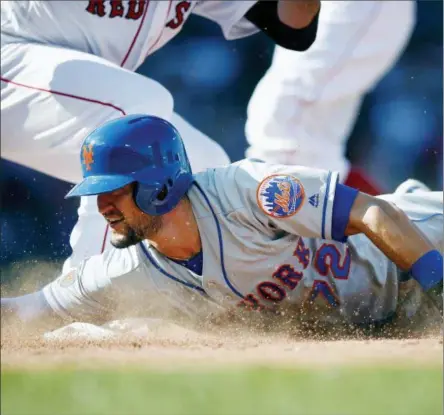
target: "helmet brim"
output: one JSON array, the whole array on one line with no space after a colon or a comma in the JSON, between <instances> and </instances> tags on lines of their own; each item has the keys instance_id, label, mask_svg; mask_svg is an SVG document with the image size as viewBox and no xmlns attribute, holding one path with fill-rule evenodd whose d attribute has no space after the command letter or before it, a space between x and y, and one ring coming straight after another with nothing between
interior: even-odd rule
<instances>
[{"instance_id":1,"label":"helmet brim","mask_svg":"<svg viewBox=\"0 0 444 415\"><path fill-rule=\"evenodd\" d=\"M111 192L121 188L132 182L134 182L134 178L130 176L120 175L100 175L98 176L90 176L86 178L81 182L72 188L70 192L65 196L65 199L73 197L90 196Z\"/></svg>"}]
</instances>

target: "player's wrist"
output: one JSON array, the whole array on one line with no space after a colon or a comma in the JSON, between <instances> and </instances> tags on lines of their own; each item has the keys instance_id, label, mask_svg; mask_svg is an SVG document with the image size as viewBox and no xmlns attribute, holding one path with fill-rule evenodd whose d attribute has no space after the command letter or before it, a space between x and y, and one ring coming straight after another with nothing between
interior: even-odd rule
<instances>
[{"instance_id":1,"label":"player's wrist","mask_svg":"<svg viewBox=\"0 0 444 415\"><path fill-rule=\"evenodd\" d=\"M409 271L412 276L421 286L426 291L432 289L443 281L443 255L437 250L431 250L419 258L412 266Z\"/></svg>"}]
</instances>

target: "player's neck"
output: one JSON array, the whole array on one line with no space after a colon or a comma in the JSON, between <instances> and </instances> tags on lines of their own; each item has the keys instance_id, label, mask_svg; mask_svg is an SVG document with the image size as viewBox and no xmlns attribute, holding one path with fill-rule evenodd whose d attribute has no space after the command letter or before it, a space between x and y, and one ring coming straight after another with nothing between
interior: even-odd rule
<instances>
[{"instance_id":1,"label":"player's neck","mask_svg":"<svg viewBox=\"0 0 444 415\"><path fill-rule=\"evenodd\" d=\"M168 213L163 216L163 221L161 230L154 236L148 239L151 245L164 255L170 258L181 260L188 259L194 256L200 252L202 248L199 230L190 202L188 198L184 198L173 211Z\"/></svg>"}]
</instances>

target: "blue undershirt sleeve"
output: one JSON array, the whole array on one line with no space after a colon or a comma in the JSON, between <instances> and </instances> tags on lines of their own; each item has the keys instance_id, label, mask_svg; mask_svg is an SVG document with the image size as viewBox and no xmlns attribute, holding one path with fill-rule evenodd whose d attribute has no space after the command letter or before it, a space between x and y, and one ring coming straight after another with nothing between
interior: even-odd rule
<instances>
[{"instance_id":1,"label":"blue undershirt sleeve","mask_svg":"<svg viewBox=\"0 0 444 415\"><path fill-rule=\"evenodd\" d=\"M338 183L336 187L335 195L333 204L332 223L332 239L339 242L346 242L347 240L345 233L349 220L350 212L354 202L359 192L359 191L348 186Z\"/></svg>"}]
</instances>

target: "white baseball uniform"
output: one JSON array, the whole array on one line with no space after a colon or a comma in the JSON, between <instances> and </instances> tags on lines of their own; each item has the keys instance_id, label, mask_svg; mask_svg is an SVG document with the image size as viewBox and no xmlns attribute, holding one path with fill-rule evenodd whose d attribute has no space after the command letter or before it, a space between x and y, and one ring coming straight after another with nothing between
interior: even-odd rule
<instances>
[{"instance_id":1,"label":"white baseball uniform","mask_svg":"<svg viewBox=\"0 0 444 415\"><path fill-rule=\"evenodd\" d=\"M322 4L316 41L308 51L302 53L286 50L277 45L271 66L256 88L249 103L246 127L246 136L250 145L246 155L274 163L305 165L338 171L342 180L347 178L349 163L345 155L347 140L354 124L363 98L395 63L405 47L413 30L415 21L415 3L411 1L326 1Z\"/></svg>"},{"instance_id":2,"label":"white baseball uniform","mask_svg":"<svg viewBox=\"0 0 444 415\"><path fill-rule=\"evenodd\" d=\"M78 320L93 319L119 309L120 297L130 301L131 309L121 316L141 315L149 318L160 307L160 314L171 308L184 314L204 317L210 310L240 306L263 310L289 306L296 315L303 306L306 317L358 323L384 319L397 308L401 271L363 235L350 236L345 243L344 232L350 210L337 193L338 173L303 167L272 165L251 160L245 160L231 165L197 174L194 184L188 193L200 232L203 256L202 276L162 255L145 241L125 249L113 249L84 261L81 266L58 278L42 290L52 309L62 316ZM410 194L383 196L395 203L409 215L426 234L438 249L443 250L443 192L418 192Z\"/></svg>"},{"instance_id":3,"label":"white baseball uniform","mask_svg":"<svg viewBox=\"0 0 444 415\"><path fill-rule=\"evenodd\" d=\"M256 1L159 1L147 0L125 1L82 0L78 1L1 1L1 119L2 157L66 181L77 182L82 178L78 159L80 145L86 135L102 123L125 114L145 113L169 120L177 127L183 137L194 172L229 163L229 157L218 144L194 128L173 111L173 100L169 92L157 82L134 72L147 56L160 48L180 32L183 24L192 13L208 18L218 23L227 39L233 39L254 33L259 29L242 17ZM78 219L70 240L74 253L64 266L70 268L86 257L100 252L106 243L106 223L98 213L95 198L82 199Z\"/></svg>"}]
</instances>

